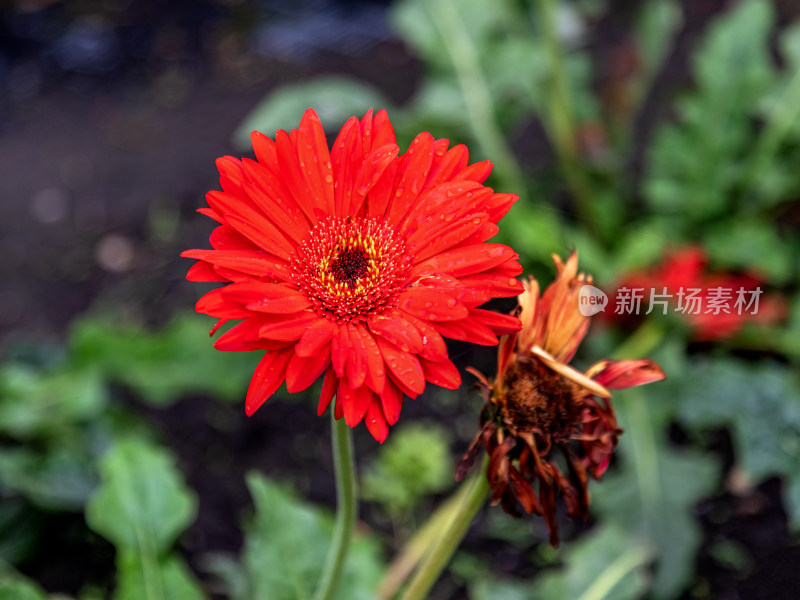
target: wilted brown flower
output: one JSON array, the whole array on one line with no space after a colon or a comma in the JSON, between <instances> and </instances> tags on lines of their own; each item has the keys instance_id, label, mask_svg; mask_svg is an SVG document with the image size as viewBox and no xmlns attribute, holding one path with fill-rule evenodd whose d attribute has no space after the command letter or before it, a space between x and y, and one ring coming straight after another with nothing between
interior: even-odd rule
<instances>
[{"instance_id":1,"label":"wilted brown flower","mask_svg":"<svg viewBox=\"0 0 800 600\"><path fill-rule=\"evenodd\" d=\"M589 496L587 489L589 475L599 480L607 467L622 430L618 427L608 390L631 387L663 379L665 375L656 363L649 360L600 361L582 373L568 365L589 327L589 318L579 311L579 289L592 283L591 277L577 273L577 254L573 253L564 264L558 256L553 256L557 271L556 280L540 295L537 280L530 278L518 300L522 331L502 337L499 348L497 377L493 382L473 369L469 369L477 378L485 399L480 431L458 466L456 478L461 480L483 446L489 457L487 476L492 492L492 504L500 503L508 514L521 517L520 505L525 512L545 516L552 546L557 546L556 494L563 495L570 518L588 516Z\"/></svg>"}]
</instances>

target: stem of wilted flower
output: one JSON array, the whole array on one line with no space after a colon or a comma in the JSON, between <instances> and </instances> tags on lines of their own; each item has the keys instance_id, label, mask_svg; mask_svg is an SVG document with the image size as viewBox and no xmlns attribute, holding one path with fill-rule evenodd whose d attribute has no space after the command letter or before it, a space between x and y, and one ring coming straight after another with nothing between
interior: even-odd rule
<instances>
[{"instance_id":1,"label":"stem of wilted flower","mask_svg":"<svg viewBox=\"0 0 800 600\"><path fill-rule=\"evenodd\" d=\"M357 497L355 467L351 430L343 418L336 421L333 409L330 409L331 421L332 443L337 494L337 510L333 536L321 577L314 595L314 600L331 600L335 595L344 567L357 515Z\"/></svg>"},{"instance_id":2,"label":"stem of wilted flower","mask_svg":"<svg viewBox=\"0 0 800 600\"><path fill-rule=\"evenodd\" d=\"M452 522L457 508L461 503L469 491L469 486L465 484L459 486L453 494L443 502L405 544L401 552L394 558L376 591L376 596L382 600L389 600L400 589L414 569L426 555L434 542Z\"/></svg>"},{"instance_id":3,"label":"stem of wilted flower","mask_svg":"<svg viewBox=\"0 0 800 600\"><path fill-rule=\"evenodd\" d=\"M421 600L427 597L428 592L435 582L461 542L475 516L484 503L489 491L489 485L486 478L486 470L489 458L485 456L480 470L464 485L468 486L468 492L458 504L448 526L439 536L429 550L412 580L400 600Z\"/></svg>"},{"instance_id":4,"label":"stem of wilted flower","mask_svg":"<svg viewBox=\"0 0 800 600\"><path fill-rule=\"evenodd\" d=\"M649 354L661 341L665 333L662 324L656 319L651 318L645 320L612 354L612 358L616 360L620 360L636 356L643 356Z\"/></svg>"}]
</instances>

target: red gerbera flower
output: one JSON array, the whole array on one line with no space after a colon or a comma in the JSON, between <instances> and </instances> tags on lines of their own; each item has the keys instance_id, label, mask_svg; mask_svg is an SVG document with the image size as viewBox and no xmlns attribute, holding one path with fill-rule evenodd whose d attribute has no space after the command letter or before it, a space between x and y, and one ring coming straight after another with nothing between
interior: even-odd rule
<instances>
[{"instance_id":1,"label":"red gerbera flower","mask_svg":"<svg viewBox=\"0 0 800 600\"><path fill-rule=\"evenodd\" d=\"M736 307L737 296L761 295L761 287L766 285L765 279L754 273L734 273L709 270L706 252L702 247L694 246L677 247L666 253L658 265L647 271L636 271L625 274L610 300L611 309L602 314L611 320L621 318L612 307L618 306L620 290L644 290L643 302L647 302L651 290L658 294L667 295L675 311L680 313L690 326L693 338L700 341L720 340L733 337L748 323L764 325L774 323L784 318L786 312L785 301L781 296L759 297L754 309L744 310ZM722 310L709 310L709 303L715 293L725 293L730 295ZM678 310L682 296L693 294L694 301L684 300L682 310Z\"/></svg>"},{"instance_id":2,"label":"red gerbera flower","mask_svg":"<svg viewBox=\"0 0 800 600\"><path fill-rule=\"evenodd\" d=\"M469 370L478 377L485 403L481 416L481 429L457 468L456 480L463 478L477 454L484 447L489 457L487 478L492 491L492 504L500 503L509 514L520 517L519 504L526 512L544 516L553 546L558 546L558 531L556 519L556 493L565 498L569 517L588 516L588 475L599 479L607 468L622 430L618 426L608 390L637 386L664 379L664 372L651 360L600 361L582 373L568 365L589 327L589 318L579 311L579 289L592 283L592 278L577 272L577 254L573 253L564 265L558 256L553 256L557 270L557 278L540 297L537 280L530 278L518 300L522 331L503 337L499 347L497 378L492 382L475 370ZM568 468L564 475L562 463Z\"/></svg>"},{"instance_id":3,"label":"red gerbera flower","mask_svg":"<svg viewBox=\"0 0 800 600\"><path fill-rule=\"evenodd\" d=\"M403 394L413 398L422 393L426 382L453 389L460 385L460 375L448 356L443 337L489 345L498 343L497 335L519 330L519 319L477 308L492 298L518 295L521 285L514 277L522 271L515 252L505 245L485 242L499 231L496 224L518 198L512 194L499 194L481 184L492 170L489 161L468 165L468 148L421 133L402 156L385 110L346 121L330 152L317 114L309 108L296 131L278 131L274 141L255 131L252 140L257 160L224 157L217 160L222 190L207 193L208 206L200 211L220 223L209 239L214 250L190 250L181 255L200 260L188 271L188 280L230 283L201 297L195 309L219 319L212 332L229 319L243 319L216 342L217 349L230 351L265 350L247 391L246 412L252 415L285 380L290 393L304 390L325 373L318 411L321 415L336 395L335 415L352 427L365 419L369 431L382 442L400 414Z\"/></svg>"}]
</instances>

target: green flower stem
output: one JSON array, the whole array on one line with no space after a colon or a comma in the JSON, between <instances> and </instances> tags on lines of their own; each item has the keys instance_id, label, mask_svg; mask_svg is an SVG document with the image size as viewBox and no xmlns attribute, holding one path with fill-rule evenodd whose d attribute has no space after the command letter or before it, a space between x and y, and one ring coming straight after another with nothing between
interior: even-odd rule
<instances>
[{"instance_id":1,"label":"green flower stem","mask_svg":"<svg viewBox=\"0 0 800 600\"><path fill-rule=\"evenodd\" d=\"M656 319L651 318L646 320L613 352L612 357L615 360L634 359L643 358L659 345L663 337L665 332L661 323Z\"/></svg>"},{"instance_id":2,"label":"green flower stem","mask_svg":"<svg viewBox=\"0 0 800 600\"><path fill-rule=\"evenodd\" d=\"M520 167L497 123L494 104L486 77L481 66L478 51L465 26L457 7L455 0L433 0L425 4L433 22L444 42L455 70L466 106L473 134L487 157L491 157L495 165L495 169L504 186L513 191L522 198L525 194L525 185Z\"/></svg>"},{"instance_id":3,"label":"green flower stem","mask_svg":"<svg viewBox=\"0 0 800 600\"><path fill-rule=\"evenodd\" d=\"M439 536L443 530L447 529L452 522L457 508L466 496L469 490L469 485L460 485L454 493L442 503L405 544L402 550L389 566L386 573L376 591L376 596L382 600L389 600L396 594Z\"/></svg>"},{"instance_id":4,"label":"green flower stem","mask_svg":"<svg viewBox=\"0 0 800 600\"><path fill-rule=\"evenodd\" d=\"M564 59L564 51L558 31L556 0L539 0L540 32L545 41L549 56L549 71L547 81L547 111L546 126L567 183L575 199L575 208L581 218L585 220L590 228L595 221L595 217L591 200L591 187L581 164L577 142L578 141Z\"/></svg>"},{"instance_id":5,"label":"green flower stem","mask_svg":"<svg viewBox=\"0 0 800 600\"><path fill-rule=\"evenodd\" d=\"M488 457L484 457L482 467L471 479L467 484L469 491L458 505L450 523L435 541L423 560L418 570L400 600L423 600L449 561L465 535L472 521L479 510L483 505L488 495L489 487L486 476L486 470L488 463Z\"/></svg>"},{"instance_id":6,"label":"green flower stem","mask_svg":"<svg viewBox=\"0 0 800 600\"><path fill-rule=\"evenodd\" d=\"M344 567L357 515L357 494L354 457L351 431L343 419L336 420L333 415L334 411L330 408L331 420L332 443L337 494L337 512L332 541L327 556L323 572L314 595L314 600L332 600L335 596Z\"/></svg>"}]
</instances>

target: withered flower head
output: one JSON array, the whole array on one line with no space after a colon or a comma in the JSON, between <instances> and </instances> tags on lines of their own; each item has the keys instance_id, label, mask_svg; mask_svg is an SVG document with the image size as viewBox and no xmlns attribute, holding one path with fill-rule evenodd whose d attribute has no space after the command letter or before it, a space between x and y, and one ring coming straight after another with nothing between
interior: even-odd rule
<instances>
[{"instance_id":1,"label":"withered flower head","mask_svg":"<svg viewBox=\"0 0 800 600\"><path fill-rule=\"evenodd\" d=\"M500 503L508 514L521 517L520 506L525 512L545 516L552 546L559 545L555 503L558 492L564 497L569 517L588 517L589 494L587 490L588 476L599 479L607 468L621 431L618 426L608 390L631 387L663 379L665 375L657 364L649 360L600 361L583 373L568 365L589 327L589 318L579 311L579 290L583 285L592 283L591 277L577 273L577 253L573 252L565 264L554 254L557 277L540 297L538 281L531 277L525 284L525 290L518 298L522 331L502 337L499 348L497 378L492 382L475 370L469 369L478 379L486 403L481 415L481 429L459 465L455 478L462 479L483 446L489 457L487 476L492 492L492 504Z\"/></svg>"}]
</instances>

